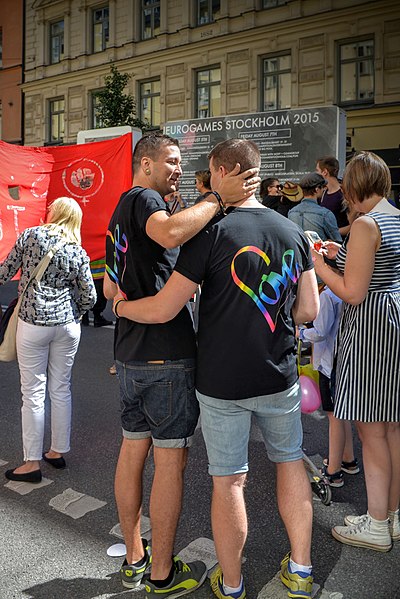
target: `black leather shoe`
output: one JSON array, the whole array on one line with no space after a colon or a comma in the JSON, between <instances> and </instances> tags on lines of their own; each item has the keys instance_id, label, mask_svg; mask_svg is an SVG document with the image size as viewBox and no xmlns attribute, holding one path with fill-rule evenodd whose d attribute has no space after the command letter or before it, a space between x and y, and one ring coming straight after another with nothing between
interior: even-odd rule
<instances>
[{"instance_id":1,"label":"black leather shoe","mask_svg":"<svg viewBox=\"0 0 400 599\"><path fill-rule=\"evenodd\" d=\"M114 323L111 321L106 319L101 315L97 316L94 316L94 327L100 327L104 326L111 325Z\"/></svg>"},{"instance_id":2,"label":"black leather shoe","mask_svg":"<svg viewBox=\"0 0 400 599\"><path fill-rule=\"evenodd\" d=\"M25 473L15 473L14 471L15 469L5 471L5 477L10 480L19 482L40 483L42 479L41 469Z\"/></svg>"},{"instance_id":3,"label":"black leather shoe","mask_svg":"<svg viewBox=\"0 0 400 599\"><path fill-rule=\"evenodd\" d=\"M43 460L53 466L54 468L59 469L63 469L66 467L66 463L64 457L56 458L50 458L45 455L45 453L43 453L42 458L43 456Z\"/></svg>"},{"instance_id":4,"label":"black leather shoe","mask_svg":"<svg viewBox=\"0 0 400 599\"><path fill-rule=\"evenodd\" d=\"M89 326L89 312L87 312L83 314L81 322L82 326Z\"/></svg>"}]
</instances>

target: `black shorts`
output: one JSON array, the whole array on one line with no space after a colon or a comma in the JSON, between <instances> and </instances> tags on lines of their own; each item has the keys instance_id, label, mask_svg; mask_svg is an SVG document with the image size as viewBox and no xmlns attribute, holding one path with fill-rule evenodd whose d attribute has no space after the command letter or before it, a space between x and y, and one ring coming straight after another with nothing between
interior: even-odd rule
<instances>
[{"instance_id":1,"label":"black shorts","mask_svg":"<svg viewBox=\"0 0 400 599\"><path fill-rule=\"evenodd\" d=\"M334 412L334 406L332 394L332 390L331 379L319 371L319 386L322 406L325 411L330 412Z\"/></svg>"}]
</instances>

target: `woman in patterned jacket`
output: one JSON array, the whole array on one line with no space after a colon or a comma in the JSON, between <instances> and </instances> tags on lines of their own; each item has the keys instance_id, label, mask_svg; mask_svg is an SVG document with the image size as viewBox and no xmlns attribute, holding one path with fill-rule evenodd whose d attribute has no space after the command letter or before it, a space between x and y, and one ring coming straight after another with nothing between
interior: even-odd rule
<instances>
[{"instance_id":1,"label":"woman in patterned jacket","mask_svg":"<svg viewBox=\"0 0 400 599\"><path fill-rule=\"evenodd\" d=\"M80 339L81 328L80 321L83 314L93 306L96 300L96 294L89 266L89 259L81 244L80 230L82 219L82 212L78 203L70 198L65 197L56 199L50 207L45 225L26 229L19 237L6 259L0 266L0 284L6 283L21 269L18 292L22 292L35 268L52 247L57 245L58 249L39 282L34 279L29 283L20 308L16 340L21 382L22 402L22 431L24 463L19 467L6 471L5 475L9 480L39 483L42 477L39 463L42 458L56 468L65 468L64 454L70 450L71 411L72 401L70 383L72 368ZM46 389L51 402L51 445L49 452L43 453Z\"/></svg>"}]
</instances>

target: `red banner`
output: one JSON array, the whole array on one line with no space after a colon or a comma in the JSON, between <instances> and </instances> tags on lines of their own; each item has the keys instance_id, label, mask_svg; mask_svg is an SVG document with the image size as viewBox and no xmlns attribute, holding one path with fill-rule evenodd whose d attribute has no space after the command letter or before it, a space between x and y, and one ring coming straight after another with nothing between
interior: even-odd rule
<instances>
[{"instance_id":1,"label":"red banner","mask_svg":"<svg viewBox=\"0 0 400 599\"><path fill-rule=\"evenodd\" d=\"M67 146L37 147L21 147L0 141L0 263L5 259L20 233L27 227L35 226L44 222L47 205L60 196L68 196L77 200L83 210L82 235L82 244L92 261L105 257L105 237L110 218L121 194L130 188L132 183L132 137L130 133L114 139L86 144Z\"/></svg>"}]
</instances>

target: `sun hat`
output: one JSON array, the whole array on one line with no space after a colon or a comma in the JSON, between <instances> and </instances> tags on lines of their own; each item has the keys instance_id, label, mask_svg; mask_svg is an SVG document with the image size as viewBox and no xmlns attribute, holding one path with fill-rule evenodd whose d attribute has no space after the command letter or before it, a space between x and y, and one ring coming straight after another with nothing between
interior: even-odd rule
<instances>
[{"instance_id":1,"label":"sun hat","mask_svg":"<svg viewBox=\"0 0 400 599\"><path fill-rule=\"evenodd\" d=\"M284 183L284 184L280 193L293 203L297 203L303 199L303 192L300 186L292 182L288 181Z\"/></svg>"}]
</instances>

